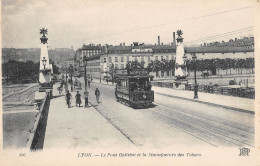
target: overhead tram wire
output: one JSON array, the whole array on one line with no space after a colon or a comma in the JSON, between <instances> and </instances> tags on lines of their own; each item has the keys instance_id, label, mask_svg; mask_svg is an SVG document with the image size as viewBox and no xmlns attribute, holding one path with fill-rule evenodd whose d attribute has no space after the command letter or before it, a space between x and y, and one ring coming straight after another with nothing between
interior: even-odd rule
<instances>
[{"instance_id":1,"label":"overhead tram wire","mask_svg":"<svg viewBox=\"0 0 260 166\"><path fill-rule=\"evenodd\" d=\"M241 31L245 31L246 29L246 31L250 30L250 31L254 29L254 28L252 25L251 27L243 28L244 29L239 29L227 32L215 35L207 37L194 40L190 41L187 42L199 41L197 40L199 40L211 38L221 36L227 34L229 35L231 33L236 33L234 32L240 33Z\"/></svg>"},{"instance_id":2,"label":"overhead tram wire","mask_svg":"<svg viewBox=\"0 0 260 166\"><path fill-rule=\"evenodd\" d=\"M237 11L247 9L255 7L253 6L246 6L248 7L238 8L234 9L221 12L214 13L201 16L189 18L178 20L173 21L165 23L155 25L151 26L147 26L133 29L130 30L117 33L105 35L104 36L96 37L95 39L105 38L111 36L113 36L126 33L132 32L138 30L146 29L162 26L170 24L179 22L183 22L191 20L203 18L212 16L217 15L224 14ZM94 40L88 39L89 41L93 41Z\"/></svg>"},{"instance_id":3,"label":"overhead tram wire","mask_svg":"<svg viewBox=\"0 0 260 166\"><path fill-rule=\"evenodd\" d=\"M247 29L249 28L241 30L240 31L236 30L237 31L232 31L221 34L216 35L207 37L194 40L186 42L184 43L186 44L190 44L200 42L207 40L212 40L217 38L224 37L236 34L246 32L255 30L253 28L251 29Z\"/></svg>"},{"instance_id":4,"label":"overhead tram wire","mask_svg":"<svg viewBox=\"0 0 260 166\"><path fill-rule=\"evenodd\" d=\"M166 25L179 22L183 22L191 20L203 18L217 15L224 14L237 11L247 9L254 7L255 6L246 6L248 7L238 8L234 9L221 12L214 13L200 16L196 17L189 18L178 20L173 21L165 23L155 25L151 26L146 26L142 27L129 30L120 32L118 33L110 34L95 38L95 39L109 37L109 36L113 36L126 33L132 32L137 30L148 29L157 27Z\"/></svg>"},{"instance_id":5,"label":"overhead tram wire","mask_svg":"<svg viewBox=\"0 0 260 166\"><path fill-rule=\"evenodd\" d=\"M246 31L242 31L230 34L219 36L217 36L213 38L206 39L202 39L197 41L189 42L185 42L185 44L192 44L199 43L211 40L215 40L219 38L227 37L232 35L239 34L246 32L249 32L253 30L248 30Z\"/></svg>"}]
</instances>

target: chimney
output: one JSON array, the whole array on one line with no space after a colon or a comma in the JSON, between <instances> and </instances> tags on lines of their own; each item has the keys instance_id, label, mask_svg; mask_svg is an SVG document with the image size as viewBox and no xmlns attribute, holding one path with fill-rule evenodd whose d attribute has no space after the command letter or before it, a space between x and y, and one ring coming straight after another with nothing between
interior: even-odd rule
<instances>
[{"instance_id":1,"label":"chimney","mask_svg":"<svg viewBox=\"0 0 260 166\"><path fill-rule=\"evenodd\" d=\"M160 36L158 36L158 45L160 45Z\"/></svg>"},{"instance_id":2,"label":"chimney","mask_svg":"<svg viewBox=\"0 0 260 166\"><path fill-rule=\"evenodd\" d=\"M123 46L125 46L125 42L124 41Z\"/></svg>"},{"instance_id":3,"label":"chimney","mask_svg":"<svg viewBox=\"0 0 260 166\"><path fill-rule=\"evenodd\" d=\"M120 43L120 46L122 46L122 43Z\"/></svg>"},{"instance_id":4,"label":"chimney","mask_svg":"<svg viewBox=\"0 0 260 166\"><path fill-rule=\"evenodd\" d=\"M106 43L105 48L105 53L108 53L108 45Z\"/></svg>"},{"instance_id":5,"label":"chimney","mask_svg":"<svg viewBox=\"0 0 260 166\"><path fill-rule=\"evenodd\" d=\"M173 45L175 48L176 45L175 32L173 32Z\"/></svg>"}]
</instances>

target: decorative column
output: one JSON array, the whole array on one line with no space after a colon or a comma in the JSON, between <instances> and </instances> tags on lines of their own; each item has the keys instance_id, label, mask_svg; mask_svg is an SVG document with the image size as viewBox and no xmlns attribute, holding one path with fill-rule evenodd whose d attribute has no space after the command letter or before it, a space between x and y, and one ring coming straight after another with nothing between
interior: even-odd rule
<instances>
[{"instance_id":1,"label":"decorative column","mask_svg":"<svg viewBox=\"0 0 260 166\"><path fill-rule=\"evenodd\" d=\"M175 66L175 76L177 79L178 80L184 79L185 80L187 76L186 69L186 56L184 50L183 40L184 38L182 36L183 32L180 30L178 30L177 33L178 37L177 38L176 57Z\"/></svg>"},{"instance_id":2,"label":"decorative column","mask_svg":"<svg viewBox=\"0 0 260 166\"><path fill-rule=\"evenodd\" d=\"M49 89L51 93L53 88L52 83L52 78L51 80L52 71L52 66L49 61L48 53L47 42L48 38L44 35L48 34L47 31L47 29L44 28L40 29L40 34L42 34L42 37L40 38L41 42L41 47L40 64L39 82L41 86L39 91L42 92L47 91L45 90Z\"/></svg>"}]
</instances>

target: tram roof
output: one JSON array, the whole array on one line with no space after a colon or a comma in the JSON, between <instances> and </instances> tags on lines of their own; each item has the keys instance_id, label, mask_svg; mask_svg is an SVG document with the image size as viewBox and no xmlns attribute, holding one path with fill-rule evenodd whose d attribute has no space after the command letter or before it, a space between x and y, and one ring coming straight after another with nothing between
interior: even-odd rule
<instances>
[{"instance_id":1,"label":"tram roof","mask_svg":"<svg viewBox=\"0 0 260 166\"><path fill-rule=\"evenodd\" d=\"M118 80L119 79L124 78L152 78L155 76L149 75L117 75Z\"/></svg>"}]
</instances>

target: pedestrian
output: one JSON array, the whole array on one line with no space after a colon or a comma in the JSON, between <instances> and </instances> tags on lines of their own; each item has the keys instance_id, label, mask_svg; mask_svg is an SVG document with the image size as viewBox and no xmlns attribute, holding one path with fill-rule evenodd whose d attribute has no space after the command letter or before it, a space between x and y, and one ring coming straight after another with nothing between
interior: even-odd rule
<instances>
[{"instance_id":1,"label":"pedestrian","mask_svg":"<svg viewBox=\"0 0 260 166\"><path fill-rule=\"evenodd\" d=\"M96 99L97 103L99 103L100 93L100 92L97 87L95 91Z\"/></svg>"},{"instance_id":2,"label":"pedestrian","mask_svg":"<svg viewBox=\"0 0 260 166\"><path fill-rule=\"evenodd\" d=\"M90 89L90 80L88 78L88 85Z\"/></svg>"},{"instance_id":3,"label":"pedestrian","mask_svg":"<svg viewBox=\"0 0 260 166\"><path fill-rule=\"evenodd\" d=\"M68 106L68 108L70 108L71 102L71 96L72 98L71 92L70 94L68 89L66 96L65 94L65 96L66 102Z\"/></svg>"},{"instance_id":4,"label":"pedestrian","mask_svg":"<svg viewBox=\"0 0 260 166\"><path fill-rule=\"evenodd\" d=\"M78 104L80 108L81 100L81 95L78 90L77 93L75 97L76 99L76 108Z\"/></svg>"},{"instance_id":5,"label":"pedestrian","mask_svg":"<svg viewBox=\"0 0 260 166\"><path fill-rule=\"evenodd\" d=\"M59 88L58 86L59 95L61 95L63 90L64 89L60 86Z\"/></svg>"},{"instance_id":6,"label":"pedestrian","mask_svg":"<svg viewBox=\"0 0 260 166\"><path fill-rule=\"evenodd\" d=\"M106 79L107 85L108 83L108 79Z\"/></svg>"},{"instance_id":7,"label":"pedestrian","mask_svg":"<svg viewBox=\"0 0 260 166\"><path fill-rule=\"evenodd\" d=\"M84 92L85 104L85 108L88 107L88 96L89 92L87 91Z\"/></svg>"}]
</instances>

